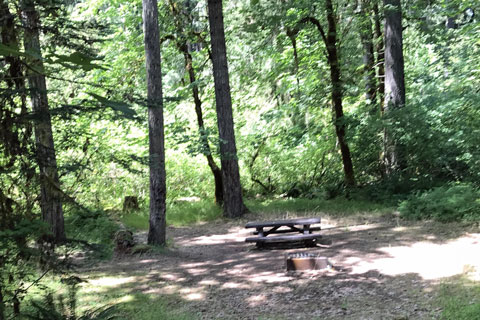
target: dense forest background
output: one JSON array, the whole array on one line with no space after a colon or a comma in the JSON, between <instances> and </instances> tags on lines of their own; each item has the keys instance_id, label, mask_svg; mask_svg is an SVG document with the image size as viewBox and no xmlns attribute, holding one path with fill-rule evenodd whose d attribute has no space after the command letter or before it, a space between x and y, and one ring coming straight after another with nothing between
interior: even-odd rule
<instances>
[{"instance_id":1,"label":"dense forest background","mask_svg":"<svg viewBox=\"0 0 480 320\"><path fill-rule=\"evenodd\" d=\"M230 88L236 150L222 151L228 144L217 125L219 87L212 66L219 52L210 36L218 22L208 20L215 1L167 0L158 2L158 42L161 53L161 69L148 69L145 58L146 42L141 0L95 0L73 1L45 0L0 0L0 109L1 145L0 162L0 319L4 319L7 309L18 314L21 299L29 288L27 282L38 278L38 260L47 271L63 269L59 262L71 246L92 245L78 235L81 227L93 230L97 220L107 220L131 209L136 210L135 219L148 218L152 161L149 151L149 111L153 101L147 88L151 70L162 76L159 102L163 110L166 187L165 206L157 210L166 213L166 222L207 220L220 216L222 201L239 201L237 211L224 210L226 217L239 216L255 207L254 202L281 198L338 199L389 204L407 218L436 219L442 221L478 221L480 217L480 26L477 15L480 11L478 1L458 0L353 1L333 0L311 1L277 0L224 1L223 18L228 65L227 83ZM222 185L222 171L237 160L241 185L235 184L241 198L228 199L233 191ZM98 238L116 228L105 221L106 230L98 230Z\"/></svg>"}]
</instances>

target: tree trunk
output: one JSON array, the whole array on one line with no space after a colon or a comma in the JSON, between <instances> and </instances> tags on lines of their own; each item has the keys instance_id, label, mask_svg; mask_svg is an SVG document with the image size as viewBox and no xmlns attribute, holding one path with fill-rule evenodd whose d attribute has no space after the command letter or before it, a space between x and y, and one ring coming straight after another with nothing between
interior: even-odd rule
<instances>
[{"instance_id":1,"label":"tree trunk","mask_svg":"<svg viewBox=\"0 0 480 320\"><path fill-rule=\"evenodd\" d=\"M20 58L12 55L4 58L9 67L9 74L12 79L6 79L8 86L11 87L15 86L15 89L20 93L22 115L27 113L26 105L25 82L22 70L22 62ZM3 19L1 26L1 37L2 43L12 48L18 48L19 44L15 27L15 16L9 12L8 3L2 0L0 3L0 15Z\"/></svg>"},{"instance_id":2,"label":"tree trunk","mask_svg":"<svg viewBox=\"0 0 480 320\"><path fill-rule=\"evenodd\" d=\"M376 44L375 49L376 47L377 58L376 62L377 66L378 88L377 88L381 114L383 114L384 110L385 81L384 60L384 48L383 35L381 29L381 20L377 1L374 1L373 9L374 13L374 18L375 24L374 28L375 30L374 35L375 33Z\"/></svg>"},{"instance_id":3,"label":"tree trunk","mask_svg":"<svg viewBox=\"0 0 480 320\"><path fill-rule=\"evenodd\" d=\"M376 89L375 71L374 50L372 32L372 23L370 17L370 10L368 2L366 0L362 0L360 3L361 9L359 14L360 16L360 26L359 30L363 51L364 77L365 87L365 96L367 101L372 105L376 105L375 101L376 97L377 87ZM378 110L373 110L374 112L378 112Z\"/></svg>"},{"instance_id":4,"label":"tree trunk","mask_svg":"<svg viewBox=\"0 0 480 320\"><path fill-rule=\"evenodd\" d=\"M336 19L331 0L326 0L326 6L328 25L328 32L326 36L326 44L328 56L328 61L330 68L330 74L332 86L332 101L335 117L335 129L341 151L343 165L345 178L345 183L347 187L351 187L355 185L353 165L349 148L345 138L345 129L344 116L342 102L342 83L340 77L341 72L337 50L337 44Z\"/></svg>"},{"instance_id":5,"label":"tree trunk","mask_svg":"<svg viewBox=\"0 0 480 320\"><path fill-rule=\"evenodd\" d=\"M212 52L212 59L215 88L217 119L219 134L221 161L221 166L224 190L224 216L229 217L238 217L243 215L247 210L243 202L238 163L235 139L232 106L230 90L226 51L222 5L222 0L208 0L208 10Z\"/></svg>"},{"instance_id":6,"label":"tree trunk","mask_svg":"<svg viewBox=\"0 0 480 320\"><path fill-rule=\"evenodd\" d=\"M166 182L165 159L163 112L161 61L160 42L158 20L158 7L157 0L143 0L144 37L146 61L147 87L148 120L149 128L149 157L150 179L150 213L149 224L148 243L154 245L164 245L166 241Z\"/></svg>"},{"instance_id":7,"label":"tree trunk","mask_svg":"<svg viewBox=\"0 0 480 320\"><path fill-rule=\"evenodd\" d=\"M295 76L296 80L297 87L296 91L297 99L300 99L300 91L299 70L299 62L297 46L296 37L298 33L298 29L295 28L293 29L287 27L286 33L290 40L292 45L293 51L294 63L294 67L293 72Z\"/></svg>"},{"instance_id":8,"label":"tree trunk","mask_svg":"<svg viewBox=\"0 0 480 320\"><path fill-rule=\"evenodd\" d=\"M193 62L191 54L188 52L188 48L186 44L182 44L181 48L184 54L186 68L188 72L190 84L192 85L192 93L195 105L195 111L197 116L200 138L202 146L202 152L205 156L214 177L215 187L215 200L216 204L221 205L223 204L223 182L221 169L217 165L213 157L206 133L203 116L202 106L202 102L200 98L198 87L195 83L196 79L193 67Z\"/></svg>"},{"instance_id":9,"label":"tree trunk","mask_svg":"<svg viewBox=\"0 0 480 320\"><path fill-rule=\"evenodd\" d=\"M5 320L5 305L3 295L3 289L1 283L0 284L0 320Z\"/></svg>"},{"instance_id":10,"label":"tree trunk","mask_svg":"<svg viewBox=\"0 0 480 320\"><path fill-rule=\"evenodd\" d=\"M402 16L400 0L384 0L385 10L385 101L384 106L386 114L405 105L404 61L403 54L402 25ZM400 169L404 168L404 160L397 142L392 135L391 130L385 130L384 146L386 174L389 174Z\"/></svg>"},{"instance_id":11,"label":"tree trunk","mask_svg":"<svg viewBox=\"0 0 480 320\"><path fill-rule=\"evenodd\" d=\"M42 59L39 35L40 26L39 15L37 11L33 0L24 0L21 2L22 18L22 22L24 26L24 43L25 51L33 54L26 57L28 68L27 74L31 100L36 119L34 123L34 129L36 145L36 154L40 172L41 196L41 205L42 219L49 224L55 242L60 242L65 240L64 219L61 200L62 196L59 179L57 165L47 93L46 80L44 73L44 67Z\"/></svg>"}]
</instances>

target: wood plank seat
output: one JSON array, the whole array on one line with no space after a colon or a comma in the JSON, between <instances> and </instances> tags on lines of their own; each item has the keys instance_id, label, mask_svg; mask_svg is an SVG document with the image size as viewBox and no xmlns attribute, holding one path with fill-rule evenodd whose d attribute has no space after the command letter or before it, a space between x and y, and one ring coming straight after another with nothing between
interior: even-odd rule
<instances>
[{"instance_id":1,"label":"wood plank seat","mask_svg":"<svg viewBox=\"0 0 480 320\"><path fill-rule=\"evenodd\" d=\"M273 227L302 225L308 225L317 224L321 222L321 218L301 218L297 219L292 219L282 220L268 221L248 222L245 226L245 228L269 227Z\"/></svg>"},{"instance_id":2,"label":"wood plank seat","mask_svg":"<svg viewBox=\"0 0 480 320\"><path fill-rule=\"evenodd\" d=\"M322 238L322 235L318 234L296 234L292 235L283 235L267 237L249 237L244 240L247 242L262 242L266 243L279 242L300 241L311 240Z\"/></svg>"},{"instance_id":3,"label":"wood plank seat","mask_svg":"<svg viewBox=\"0 0 480 320\"><path fill-rule=\"evenodd\" d=\"M269 232L272 233L278 234L285 233L289 233L293 231L303 232L302 229L297 228L293 228L293 230L291 229L278 229L274 231L276 232ZM310 233L314 232L315 231L319 231L322 229L319 227L313 227L309 228ZM258 235L259 233L258 231L254 231L253 233L254 235Z\"/></svg>"}]
</instances>

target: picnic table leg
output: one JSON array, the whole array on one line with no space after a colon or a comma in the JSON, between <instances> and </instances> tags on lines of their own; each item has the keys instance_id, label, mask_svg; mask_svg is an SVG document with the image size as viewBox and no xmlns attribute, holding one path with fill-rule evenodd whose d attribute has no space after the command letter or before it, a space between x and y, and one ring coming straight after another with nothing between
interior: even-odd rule
<instances>
[{"instance_id":1,"label":"picnic table leg","mask_svg":"<svg viewBox=\"0 0 480 320\"><path fill-rule=\"evenodd\" d=\"M257 227L256 230L257 232L259 237L265 237L263 229L263 227Z\"/></svg>"},{"instance_id":2,"label":"picnic table leg","mask_svg":"<svg viewBox=\"0 0 480 320\"><path fill-rule=\"evenodd\" d=\"M316 241L313 239L309 239L311 240L305 240L304 242L306 247L316 247Z\"/></svg>"},{"instance_id":3,"label":"picnic table leg","mask_svg":"<svg viewBox=\"0 0 480 320\"><path fill-rule=\"evenodd\" d=\"M265 236L264 232L263 227L257 227L256 230L258 234L259 237L265 237ZM261 241L257 241L256 244L257 248L262 248L264 247L264 243Z\"/></svg>"},{"instance_id":4,"label":"picnic table leg","mask_svg":"<svg viewBox=\"0 0 480 320\"><path fill-rule=\"evenodd\" d=\"M303 230L303 234L309 234L311 233L310 229L310 225L304 225Z\"/></svg>"},{"instance_id":5,"label":"picnic table leg","mask_svg":"<svg viewBox=\"0 0 480 320\"><path fill-rule=\"evenodd\" d=\"M314 239L310 239L308 240L304 240L304 242L305 246L310 247L315 247L316 245L315 241ZM303 234L305 235L310 234L312 233L310 229L310 225L304 225L303 228Z\"/></svg>"}]
</instances>

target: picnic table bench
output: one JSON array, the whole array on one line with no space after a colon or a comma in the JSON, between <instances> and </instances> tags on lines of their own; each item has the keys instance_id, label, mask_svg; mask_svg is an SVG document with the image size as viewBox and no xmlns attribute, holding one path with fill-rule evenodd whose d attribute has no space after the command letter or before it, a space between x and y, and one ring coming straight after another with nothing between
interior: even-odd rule
<instances>
[{"instance_id":1,"label":"picnic table bench","mask_svg":"<svg viewBox=\"0 0 480 320\"><path fill-rule=\"evenodd\" d=\"M298 219L294 219L270 221L248 222L245 226L245 228L253 228L257 229L253 233L256 237L248 237L244 240L247 242L255 242L258 247L262 247L266 243L296 242L301 241L308 245L315 245L315 240L322 237L319 233L314 233L314 231L320 231L321 227L311 227L312 225L321 223L321 218L300 218Z\"/></svg>"}]
</instances>

